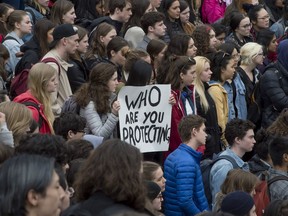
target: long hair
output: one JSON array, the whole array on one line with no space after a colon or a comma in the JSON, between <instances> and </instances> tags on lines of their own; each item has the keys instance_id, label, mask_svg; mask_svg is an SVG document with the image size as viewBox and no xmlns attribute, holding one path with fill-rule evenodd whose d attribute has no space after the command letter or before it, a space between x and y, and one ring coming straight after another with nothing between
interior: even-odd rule
<instances>
[{"instance_id":1,"label":"long hair","mask_svg":"<svg viewBox=\"0 0 288 216\"><path fill-rule=\"evenodd\" d=\"M98 113L103 114L108 113L110 110L109 101L111 94L107 85L109 81L117 70L115 66L111 64L107 63L100 63L93 67L93 68L90 73L90 77L88 83L83 84L80 88L75 94L75 97L78 104L82 107L86 107L90 101L93 101L97 106L96 105L96 110Z\"/></svg>"},{"instance_id":2,"label":"long hair","mask_svg":"<svg viewBox=\"0 0 288 216\"><path fill-rule=\"evenodd\" d=\"M201 56L205 55L209 51L210 41L209 33L212 29L213 30L211 26L207 25L200 25L198 26L197 26L192 34L193 40L194 38L195 45L197 48L197 56Z\"/></svg>"},{"instance_id":3,"label":"long hair","mask_svg":"<svg viewBox=\"0 0 288 216\"><path fill-rule=\"evenodd\" d=\"M0 34L3 34L4 36L8 33L7 24L6 24L8 17L8 13L9 9L14 9L11 5L4 3L0 3L0 15L1 13L0 21L1 19L0 26Z\"/></svg>"},{"instance_id":4,"label":"long hair","mask_svg":"<svg viewBox=\"0 0 288 216\"><path fill-rule=\"evenodd\" d=\"M84 28L80 26L77 26L78 30L79 42L83 40L85 36L88 36L88 31ZM73 53L70 57L72 58L70 59L75 59L79 61L83 61L81 60L81 56L82 52L81 54L77 49L74 55Z\"/></svg>"},{"instance_id":5,"label":"long hair","mask_svg":"<svg viewBox=\"0 0 288 216\"><path fill-rule=\"evenodd\" d=\"M49 10L50 11L48 7L44 7L43 5L39 4L38 0L30 0L30 1L28 0L26 4L32 7L33 8L34 8L38 11L43 15L44 15L44 16L48 14Z\"/></svg>"},{"instance_id":6,"label":"long hair","mask_svg":"<svg viewBox=\"0 0 288 216\"><path fill-rule=\"evenodd\" d=\"M51 16L50 20L55 24L58 25L63 24L63 20L62 19L64 14L65 14L71 10L74 6L74 5L71 1L65 0L57 0L54 4L51 10Z\"/></svg>"},{"instance_id":7,"label":"long hair","mask_svg":"<svg viewBox=\"0 0 288 216\"><path fill-rule=\"evenodd\" d=\"M98 55L100 57L106 56L106 47L104 44L100 39L102 37L104 37L110 32L114 29L116 31L114 26L104 22L99 25L93 34L92 40L88 49L87 53L85 54L85 58L88 59L93 58L94 55Z\"/></svg>"},{"instance_id":8,"label":"long hair","mask_svg":"<svg viewBox=\"0 0 288 216\"><path fill-rule=\"evenodd\" d=\"M144 208L145 200L145 194L140 171L141 170L142 156L138 148L118 139L111 139L104 142L92 152L81 168L77 177L74 187L79 201L87 200L94 193L101 190L105 195L110 197L113 201L125 204L137 210L141 210Z\"/></svg>"},{"instance_id":9,"label":"long hair","mask_svg":"<svg viewBox=\"0 0 288 216\"><path fill-rule=\"evenodd\" d=\"M54 23L47 19L42 19L38 21L37 21L34 27L34 36L39 43L41 52L41 56L43 57L49 50L49 44L47 40L47 32L54 28L55 28L56 25Z\"/></svg>"},{"instance_id":10,"label":"long hair","mask_svg":"<svg viewBox=\"0 0 288 216\"><path fill-rule=\"evenodd\" d=\"M39 194L44 197L47 189L51 183L54 171L54 159L50 158L43 157L39 155L29 155L23 154L11 158L6 161L1 165L0 172L0 215L27 215L27 198L29 191L33 190L35 193Z\"/></svg>"},{"instance_id":11,"label":"long hair","mask_svg":"<svg viewBox=\"0 0 288 216\"><path fill-rule=\"evenodd\" d=\"M198 56L194 57L194 59L196 62L196 74L197 74L196 78L194 82L194 86L196 91L198 94L200 98L200 104L203 109L204 109L205 113L207 112L209 108L209 104L205 95L205 88L203 82L200 77L202 72L204 71L205 67L205 63L209 63L210 65L210 61L205 57L201 56Z\"/></svg>"},{"instance_id":12,"label":"long hair","mask_svg":"<svg viewBox=\"0 0 288 216\"><path fill-rule=\"evenodd\" d=\"M288 134L288 108L284 108L280 114L277 118L267 129L267 133L274 136L287 136Z\"/></svg>"},{"instance_id":13,"label":"long hair","mask_svg":"<svg viewBox=\"0 0 288 216\"><path fill-rule=\"evenodd\" d=\"M2 44L0 44L0 77L2 77L2 78L5 82L7 78L7 74L5 68L5 61L9 59L10 55L9 52L6 47Z\"/></svg>"},{"instance_id":14,"label":"long hair","mask_svg":"<svg viewBox=\"0 0 288 216\"><path fill-rule=\"evenodd\" d=\"M7 21L7 30L8 28L9 32L14 31L16 27L15 25L16 23L20 23L26 15L27 17L28 15L25 11L19 10L15 10L8 16Z\"/></svg>"},{"instance_id":15,"label":"long hair","mask_svg":"<svg viewBox=\"0 0 288 216\"><path fill-rule=\"evenodd\" d=\"M152 71L153 69L151 65L145 61L141 59L140 59L133 63L130 73L129 71L129 76L127 82L126 81L126 86L145 86L149 84L151 79Z\"/></svg>"},{"instance_id":16,"label":"long hair","mask_svg":"<svg viewBox=\"0 0 288 216\"><path fill-rule=\"evenodd\" d=\"M154 176L156 171L160 168L162 167L157 163L150 161L145 161L141 164L143 164L143 172L142 177L143 175L143 180L148 181L153 181L155 180L155 176Z\"/></svg>"},{"instance_id":17,"label":"long hair","mask_svg":"<svg viewBox=\"0 0 288 216\"><path fill-rule=\"evenodd\" d=\"M6 120L8 129L12 132L14 140L14 144L17 145L21 137L26 134L32 122L32 112L24 105L19 103L13 102L2 102L4 103L0 103L0 112L4 113L5 115Z\"/></svg>"},{"instance_id":18,"label":"long hair","mask_svg":"<svg viewBox=\"0 0 288 216\"><path fill-rule=\"evenodd\" d=\"M46 90L49 80L56 74L57 74L55 69L51 66L49 64L41 63L37 63L30 69L28 77L28 88L31 92L31 93L39 102L43 104L44 110L44 114L48 120L50 128L53 132L53 127L52 127L54 119L54 115L52 111L51 104L50 93Z\"/></svg>"}]
</instances>

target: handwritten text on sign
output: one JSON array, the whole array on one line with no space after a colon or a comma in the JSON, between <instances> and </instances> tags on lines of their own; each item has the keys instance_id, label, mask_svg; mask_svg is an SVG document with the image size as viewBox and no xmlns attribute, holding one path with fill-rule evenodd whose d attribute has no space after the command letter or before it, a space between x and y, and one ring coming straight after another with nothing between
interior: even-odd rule
<instances>
[{"instance_id":1,"label":"handwritten text on sign","mask_svg":"<svg viewBox=\"0 0 288 216\"><path fill-rule=\"evenodd\" d=\"M123 87L119 93L118 98L120 102L121 108L119 112L120 131L121 139L139 148L141 152L167 151L168 149L170 133L171 115L171 106L168 102L170 94L170 85L148 85L150 86L133 87L131 86Z\"/></svg>"}]
</instances>

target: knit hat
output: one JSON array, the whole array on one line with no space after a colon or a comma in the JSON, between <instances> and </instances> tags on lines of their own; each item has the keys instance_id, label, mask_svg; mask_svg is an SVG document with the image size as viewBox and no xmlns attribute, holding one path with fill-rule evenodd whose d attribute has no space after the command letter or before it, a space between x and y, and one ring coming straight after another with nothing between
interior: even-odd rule
<instances>
[{"instance_id":1,"label":"knit hat","mask_svg":"<svg viewBox=\"0 0 288 216\"><path fill-rule=\"evenodd\" d=\"M161 191L161 190L160 186L156 183L152 181L146 181L148 182L144 182L146 183L147 195L147 196L151 201L155 199L156 197L157 199L157 197Z\"/></svg>"},{"instance_id":2,"label":"knit hat","mask_svg":"<svg viewBox=\"0 0 288 216\"><path fill-rule=\"evenodd\" d=\"M77 34L78 33L78 29L77 27L72 25L73 24L63 24L56 26L53 32L53 40L49 46L52 50L56 45L58 41L65 37L69 37Z\"/></svg>"},{"instance_id":3,"label":"knit hat","mask_svg":"<svg viewBox=\"0 0 288 216\"><path fill-rule=\"evenodd\" d=\"M254 204L254 200L253 200L252 196L245 192L239 191L235 191L237 192L228 193L230 194L226 195L222 202L221 207L221 211L223 212L232 214L236 216L241 216L249 213L249 211L253 208Z\"/></svg>"}]
</instances>

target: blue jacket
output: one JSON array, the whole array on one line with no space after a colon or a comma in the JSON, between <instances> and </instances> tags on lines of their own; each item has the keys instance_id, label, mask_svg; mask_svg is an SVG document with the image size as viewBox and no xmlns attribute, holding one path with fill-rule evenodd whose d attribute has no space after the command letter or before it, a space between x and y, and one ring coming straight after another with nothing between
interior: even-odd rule
<instances>
[{"instance_id":1,"label":"blue jacket","mask_svg":"<svg viewBox=\"0 0 288 216\"><path fill-rule=\"evenodd\" d=\"M185 144L181 144L176 150L169 155L165 161L164 166L164 176L166 179L166 186L164 194L164 210L166 216L182 216L186 215L192 216L197 214L205 210L208 210L208 204L205 195L200 167L201 154Z\"/></svg>"}]
</instances>

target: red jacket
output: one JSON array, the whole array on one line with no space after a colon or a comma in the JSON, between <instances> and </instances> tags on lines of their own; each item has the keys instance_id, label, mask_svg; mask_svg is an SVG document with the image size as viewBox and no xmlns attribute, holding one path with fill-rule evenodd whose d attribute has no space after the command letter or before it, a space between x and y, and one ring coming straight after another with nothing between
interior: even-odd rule
<instances>
[{"instance_id":1,"label":"red jacket","mask_svg":"<svg viewBox=\"0 0 288 216\"><path fill-rule=\"evenodd\" d=\"M48 120L44 114L44 112L43 105L33 96L29 90L24 93L21 94L14 99L14 102L22 103L27 101L32 102L38 105L40 108L39 113L38 111L35 107L31 106L27 106L32 112L33 118L38 124L40 115L39 114L41 115L42 119L42 124L40 128L39 129L39 133L47 134L51 134L52 132Z\"/></svg>"}]
</instances>

